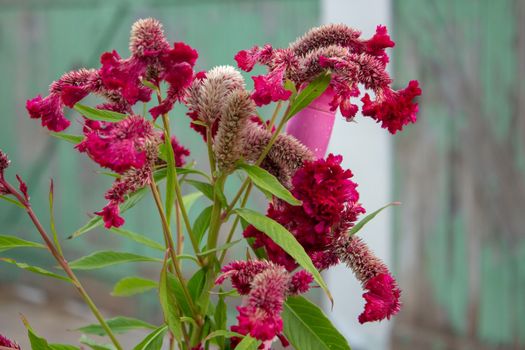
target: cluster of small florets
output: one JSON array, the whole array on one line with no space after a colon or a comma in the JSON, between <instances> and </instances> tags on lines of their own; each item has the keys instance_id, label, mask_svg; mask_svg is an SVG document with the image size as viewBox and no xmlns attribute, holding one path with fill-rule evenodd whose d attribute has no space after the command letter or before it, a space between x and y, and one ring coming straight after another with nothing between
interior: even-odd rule
<instances>
[{"instance_id":1,"label":"cluster of small florets","mask_svg":"<svg viewBox=\"0 0 525 350\"><path fill-rule=\"evenodd\" d=\"M20 346L15 342L7 338L0 334L0 347L2 347L6 349L19 350L21 350Z\"/></svg>"},{"instance_id":2,"label":"cluster of small florets","mask_svg":"<svg viewBox=\"0 0 525 350\"><path fill-rule=\"evenodd\" d=\"M233 286L241 295L248 295L243 305L238 307L239 314L237 318L238 324L231 327L232 331L242 334L251 336L262 341L272 341L277 335L287 345L282 334L283 325L281 314L284 302L288 296L305 293L309 290L313 277L307 272L302 270L293 275L281 266L267 261L249 260L251 261L235 261L222 268L223 274L217 279L216 284L222 284L226 278L230 278ZM237 343L239 339L232 339L233 346Z\"/></svg>"},{"instance_id":3,"label":"cluster of small florets","mask_svg":"<svg viewBox=\"0 0 525 350\"><path fill-rule=\"evenodd\" d=\"M275 200L269 205L267 215L287 228L295 237L313 259L318 268L322 269L327 268L324 263L324 254L331 246L332 242L349 229L357 219L358 215L365 212L364 208L359 204L359 194L356 189L357 184L350 180L353 175L350 170L344 170L340 165L343 157L330 154L327 158L305 163L303 167L296 171L292 179L292 194L303 203L299 206L294 206L279 200ZM286 253L266 235L250 225L244 233L245 237L255 237L255 247L265 247L270 259L284 266L289 270L293 270L297 265L294 259Z\"/></svg>"},{"instance_id":4,"label":"cluster of small florets","mask_svg":"<svg viewBox=\"0 0 525 350\"><path fill-rule=\"evenodd\" d=\"M150 101L153 90L144 84L145 80L158 87L161 81L165 81L168 85L167 97L149 111L154 119L172 109L174 103L183 100L189 87L196 76L193 70L198 54L194 49L183 43L175 43L172 48L165 37L160 22L151 18L137 21L132 27L130 41L131 57L123 58L115 51L102 53L100 69L81 69L64 74L61 78L51 84L48 97L39 96L25 103L31 118L41 119L42 125L52 131L59 132L69 127L70 121L64 117L64 107L70 108L90 94L98 95L106 100L96 108L128 114L127 118L115 123L83 119L84 140L76 146L78 151L85 153L95 162L101 166L110 169L120 175L105 197L109 201L102 211L95 213L103 217L105 224L108 228L121 226L125 221L120 215L119 205L123 203L128 195L144 186L148 185L155 165L159 163L158 147L163 139L163 134L155 130L152 123L145 118L134 114L132 107L137 103ZM189 151L178 143L174 136L171 141L177 166L183 166Z\"/></svg>"},{"instance_id":5,"label":"cluster of small florets","mask_svg":"<svg viewBox=\"0 0 525 350\"><path fill-rule=\"evenodd\" d=\"M282 100L287 100L290 96L290 91L284 89L285 79L291 79L299 89L327 69L333 74L329 88L334 97L330 104L333 111L339 107L343 116L350 120L354 118L359 109L357 105L351 102L352 98L359 96L360 92L359 85L363 85L365 89L373 91L377 98L373 102L367 93L362 99L364 115L373 118L392 133L399 131L408 123L412 123L416 120L417 104L413 100L421 93L417 81L411 81L406 89L398 91L391 90L392 80L386 71L386 66L389 60L385 50L394 46L385 26L378 26L375 35L367 40L360 39L360 32L343 25L328 25L313 29L284 49L275 49L268 45L240 51L235 57L239 67L246 71L251 71L256 64L266 65L269 69L268 74L253 77L255 88L252 97L258 106Z\"/></svg>"}]
</instances>

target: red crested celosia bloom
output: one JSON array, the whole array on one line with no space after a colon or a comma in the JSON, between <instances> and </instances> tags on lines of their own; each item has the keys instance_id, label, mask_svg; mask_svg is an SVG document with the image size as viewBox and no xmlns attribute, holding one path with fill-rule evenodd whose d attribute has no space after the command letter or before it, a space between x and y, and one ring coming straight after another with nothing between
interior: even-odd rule
<instances>
[{"instance_id":1,"label":"red crested celosia bloom","mask_svg":"<svg viewBox=\"0 0 525 350\"><path fill-rule=\"evenodd\" d=\"M413 80L409 84L405 89L397 91L387 90L383 91L377 96L374 102L367 93L362 99L363 107L362 111L364 116L369 116L381 123L382 127L387 129L393 134L401 130L405 125L415 122L417 118L418 104L413 102L413 99L421 94L421 90L417 81Z\"/></svg>"},{"instance_id":2,"label":"red crested celosia bloom","mask_svg":"<svg viewBox=\"0 0 525 350\"><path fill-rule=\"evenodd\" d=\"M274 49L268 45L262 48L256 46L249 50L240 51L235 57L239 67L246 71L251 71L256 63L268 66L268 74L254 77L255 87L252 97L259 106L289 98L289 92L283 88L286 79L292 80L298 88L302 88L324 71L330 70L331 76L330 88L334 96L330 104L332 110L339 108L343 116L348 120L352 120L358 112L358 105L350 100L360 95L358 85L362 84L365 88L374 91L377 97L376 101L372 102L367 94L364 99L363 114L377 120L385 128L394 133L410 122L414 122L418 105L412 101L422 92L412 82L406 90L394 91L390 88L391 80L385 69L389 59L384 49L394 46L385 26L377 26L375 35L367 40L360 39L360 32L343 25L327 25L312 30L285 49Z\"/></svg>"},{"instance_id":3,"label":"red crested celosia bloom","mask_svg":"<svg viewBox=\"0 0 525 350\"><path fill-rule=\"evenodd\" d=\"M366 301L365 309L358 319L360 323L378 321L389 318L400 310L400 296L401 292L387 267L369 248L359 237L352 236L352 237L343 236L334 243L333 250L340 260L346 263L352 270L367 292L362 295Z\"/></svg>"},{"instance_id":4,"label":"red crested celosia bloom","mask_svg":"<svg viewBox=\"0 0 525 350\"><path fill-rule=\"evenodd\" d=\"M175 165L178 167L183 167L186 163L186 162L185 158L190 155L190 150L181 145L175 136L171 136L171 144L173 149L175 161Z\"/></svg>"},{"instance_id":5,"label":"red crested celosia bloom","mask_svg":"<svg viewBox=\"0 0 525 350\"><path fill-rule=\"evenodd\" d=\"M9 349L17 350L21 350L20 346L15 342L14 342L0 334L0 347L3 347Z\"/></svg>"},{"instance_id":6,"label":"red crested celosia bloom","mask_svg":"<svg viewBox=\"0 0 525 350\"><path fill-rule=\"evenodd\" d=\"M118 173L122 173L131 168L140 168L145 164L146 158L146 147L147 143L156 137L153 127L148 121L139 116L132 116L116 123L98 123L99 128L86 130L84 140L75 147L80 151L87 153L93 160L103 167L108 168Z\"/></svg>"},{"instance_id":7,"label":"red crested celosia bloom","mask_svg":"<svg viewBox=\"0 0 525 350\"><path fill-rule=\"evenodd\" d=\"M351 170L344 170L340 165L343 157L330 154L327 158L305 163L303 167L296 171L292 179L292 194L303 203L299 206L294 206L276 199L269 207L267 215L287 228L315 261L318 268L328 268L324 263L327 259L323 254L329 249L332 242L353 225L359 214L366 212L359 203L359 195L356 189L357 185L349 179L353 176ZM297 265L295 261L267 236L250 225L244 233L245 237L256 237L255 247L266 247L269 259L284 266L289 270L294 269Z\"/></svg>"},{"instance_id":8,"label":"red crested celosia bloom","mask_svg":"<svg viewBox=\"0 0 525 350\"><path fill-rule=\"evenodd\" d=\"M242 295L248 295L244 305L238 307L239 314L237 318L238 324L231 327L232 331L251 336L262 341L271 341L277 336L282 337L281 333L283 325L281 315L283 304L288 296L303 293L309 290L313 277L307 271L300 271L292 275L288 272L283 267L267 261L252 260L248 261L235 261L222 268L223 273L215 282L220 285L226 278L230 278L235 289ZM238 339L231 339L234 346L238 343Z\"/></svg>"}]
</instances>

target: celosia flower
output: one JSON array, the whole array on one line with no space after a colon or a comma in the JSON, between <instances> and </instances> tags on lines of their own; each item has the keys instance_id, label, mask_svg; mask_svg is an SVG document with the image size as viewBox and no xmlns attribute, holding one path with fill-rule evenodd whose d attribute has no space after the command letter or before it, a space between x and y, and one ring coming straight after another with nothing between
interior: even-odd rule
<instances>
[{"instance_id":1,"label":"celosia flower","mask_svg":"<svg viewBox=\"0 0 525 350\"><path fill-rule=\"evenodd\" d=\"M400 291L395 281L391 275L386 265L377 257L373 253L363 241L361 238L353 236L351 237L343 236L334 243L334 251L342 261L348 265L362 284L364 289L369 290L362 295L366 301L365 310L359 317L359 322L362 323L387 319L396 314L400 309Z\"/></svg>"},{"instance_id":2,"label":"celosia flower","mask_svg":"<svg viewBox=\"0 0 525 350\"><path fill-rule=\"evenodd\" d=\"M213 148L217 161L218 168L225 172L231 172L235 166L235 162L241 158L243 145L242 133L247 125L249 119L255 112L255 107L247 91L239 89L229 94L226 99L225 104L221 113L217 134L214 141Z\"/></svg>"},{"instance_id":3,"label":"celosia flower","mask_svg":"<svg viewBox=\"0 0 525 350\"><path fill-rule=\"evenodd\" d=\"M223 273L215 282L220 285L227 277L231 278L233 285L241 295L248 295L247 299L243 305L238 307L239 314L237 318L238 324L231 327L232 331L251 336L262 341L270 341L281 334L283 325L281 315L283 304L288 296L303 293L309 290L309 284L313 281L313 277L306 271L300 271L293 275L286 271L283 267L267 261L249 260L251 261L235 261L222 268ZM232 343L235 347L239 340L234 338Z\"/></svg>"},{"instance_id":4,"label":"celosia flower","mask_svg":"<svg viewBox=\"0 0 525 350\"><path fill-rule=\"evenodd\" d=\"M175 161L175 165L178 167L183 167L186 163L186 162L185 158L190 155L190 150L181 145L175 136L171 136L171 144L173 149Z\"/></svg>"},{"instance_id":5,"label":"celosia flower","mask_svg":"<svg viewBox=\"0 0 525 350\"><path fill-rule=\"evenodd\" d=\"M117 228L123 225L125 221L120 215L120 210L118 204L114 202L109 202L101 211L94 213L102 217L106 228L117 227Z\"/></svg>"},{"instance_id":6,"label":"celosia flower","mask_svg":"<svg viewBox=\"0 0 525 350\"><path fill-rule=\"evenodd\" d=\"M165 50L169 49L170 46L164 35L163 26L159 21L153 18L138 19L132 26L130 36L130 40L129 49L133 56L138 57L147 57L156 56Z\"/></svg>"},{"instance_id":7,"label":"celosia flower","mask_svg":"<svg viewBox=\"0 0 525 350\"><path fill-rule=\"evenodd\" d=\"M387 129L393 134L401 130L405 125L415 122L417 118L418 104L413 102L413 99L421 94L421 90L417 81L413 80L409 84L405 89L397 91L387 90L383 90L380 94L376 96L376 101L371 101L370 97L367 93L362 99L363 105L363 115L372 117L379 123L380 121L382 127Z\"/></svg>"},{"instance_id":8,"label":"celosia flower","mask_svg":"<svg viewBox=\"0 0 525 350\"><path fill-rule=\"evenodd\" d=\"M0 347L4 347L8 349L17 350L21 350L20 346L15 342L7 338L0 334Z\"/></svg>"},{"instance_id":9,"label":"celosia flower","mask_svg":"<svg viewBox=\"0 0 525 350\"><path fill-rule=\"evenodd\" d=\"M81 152L85 152L96 162L103 167L108 168L118 173L122 173L131 168L140 168L145 164L146 158L146 144L156 137L152 125L146 120L139 116L132 116L116 123L104 123L104 126L98 129L88 130L85 134L85 139L75 147Z\"/></svg>"},{"instance_id":10,"label":"celosia flower","mask_svg":"<svg viewBox=\"0 0 525 350\"><path fill-rule=\"evenodd\" d=\"M287 228L295 237L309 255L315 258L317 267L326 268L325 264L331 264L334 260L328 253L334 240L349 229L357 219L358 215L365 212L359 203L359 195L356 190L357 184L350 180L353 175L350 170L344 170L340 165L343 157L330 154L327 158L305 163L302 168L296 171L292 179L292 194L303 203L299 206L293 206L277 199L269 205L267 215ZM284 266L289 270L294 269L297 265L294 259L287 254L265 234L257 230L253 226L249 226L244 233L244 237L255 237L255 247L266 247L269 259Z\"/></svg>"},{"instance_id":11,"label":"celosia flower","mask_svg":"<svg viewBox=\"0 0 525 350\"><path fill-rule=\"evenodd\" d=\"M332 78L330 84L334 97L330 103L331 111L339 108L343 116L350 122L358 112L358 106L350 101L361 94L357 85L363 84L366 89L373 90L378 98L377 102L371 102L369 96L364 98L363 114L381 122L383 127L394 133L410 122L415 121L416 105L412 100L422 92L412 82L406 90L395 92L390 88L391 79L386 70L388 59L385 49L394 46L385 26L377 26L375 35L367 40L360 39L360 32L343 25L328 25L313 29L290 45L288 49L274 49L268 46L263 49L256 47L238 53L235 58L242 70L250 71L256 63L266 65L269 70L266 75L253 77L255 84L253 97L258 106L275 101L288 99L290 95L284 88L285 79L291 79L298 88L303 88L325 70L330 70ZM378 111L383 108L383 113Z\"/></svg>"}]
</instances>

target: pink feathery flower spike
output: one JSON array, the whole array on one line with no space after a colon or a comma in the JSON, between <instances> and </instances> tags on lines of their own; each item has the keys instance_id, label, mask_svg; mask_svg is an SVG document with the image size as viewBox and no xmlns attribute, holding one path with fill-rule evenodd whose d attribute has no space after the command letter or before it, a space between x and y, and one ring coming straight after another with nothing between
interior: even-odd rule
<instances>
[{"instance_id":1,"label":"pink feathery flower spike","mask_svg":"<svg viewBox=\"0 0 525 350\"><path fill-rule=\"evenodd\" d=\"M2 347L6 349L19 350L21 350L20 346L15 342L7 338L0 334L0 347Z\"/></svg>"},{"instance_id":2,"label":"pink feathery flower spike","mask_svg":"<svg viewBox=\"0 0 525 350\"><path fill-rule=\"evenodd\" d=\"M362 295L366 302L365 309L358 319L360 323L363 323L388 319L399 311L401 306L400 299L401 292L386 265L377 257L373 253L361 238L355 236L349 237L344 236L340 238L334 245L334 249L339 258L350 267L367 292Z\"/></svg>"}]
</instances>

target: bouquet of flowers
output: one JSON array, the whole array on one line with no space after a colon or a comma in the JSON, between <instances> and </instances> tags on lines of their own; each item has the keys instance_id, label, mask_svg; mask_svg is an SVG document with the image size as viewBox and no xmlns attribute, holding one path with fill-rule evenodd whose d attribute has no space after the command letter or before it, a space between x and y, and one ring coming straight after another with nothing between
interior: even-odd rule
<instances>
[{"instance_id":1,"label":"bouquet of flowers","mask_svg":"<svg viewBox=\"0 0 525 350\"><path fill-rule=\"evenodd\" d=\"M395 46L384 26L378 26L375 35L366 41L358 31L343 25L328 25L313 29L285 48L255 46L234 55L238 68L249 73L257 64L267 67L266 75L253 76L254 90L247 91L242 73L232 66L221 66L196 73L197 51L182 41L169 45L159 21L150 18L137 21L131 29L129 58L123 58L115 51L102 53L100 68L70 71L51 84L48 95L27 100L26 107L30 118L37 119L55 137L74 144L74 149L107 170L115 181L105 194L106 203L74 236L79 236L102 225L111 233L158 250L157 257L113 251L99 251L69 262L52 219L50 229L43 226L31 205L28 186L18 174L14 183L7 174L10 162L6 154L0 151L0 198L25 210L44 244L10 236L0 236L0 250L46 248L64 272L58 273L5 258L1 259L22 269L58 280L75 288L99 322L80 329L82 348L123 350L118 338L125 330L148 327L151 331L134 349L160 350L165 340L170 349L270 349L275 341L299 349L350 349L348 343L317 306L301 295L318 286L333 300L320 272L340 263L348 265L364 288L365 307L358 321L362 323L388 319L400 310L400 290L387 267L356 234L384 207L366 216L351 171L341 167L342 156L325 153L337 108L348 121L352 121L360 108L354 102L364 89L374 93L362 95L362 112L393 134L415 121L418 107L414 100L421 92L417 81L411 81L405 89L394 91L386 67L389 59L384 49ZM158 264L158 281L132 276L120 280L115 288L129 295L157 288L164 321L160 326L126 316L105 319L82 284L76 272L131 262ZM162 244L152 238L125 230L124 214L149 193L153 197L162 227ZM208 151L209 173L186 164L191 152L176 140L177 128L170 123L170 113L176 103L186 106L188 119L177 116L177 123L189 122ZM211 201L193 222L189 218L186 190L189 185ZM50 344L24 319L32 349L80 349L76 345ZM245 207L254 188L265 194L269 202L266 215ZM78 111L83 135L65 134L71 122L64 115L65 107ZM226 261L228 249L239 243L250 247L245 260ZM222 190L233 173L244 179L236 194L229 199ZM236 320L227 320L229 298L240 298ZM104 101L94 108L80 103L87 95L96 95ZM0 335L0 349L21 349L16 343ZM274 114L265 118L256 109L275 102ZM108 344L97 344L89 336L95 334L107 336ZM182 264L194 264L197 272L187 277ZM184 237L188 237L193 254L183 254ZM155 106L147 111L146 105L153 97ZM52 211L53 186L51 182L50 199ZM220 231L228 223L229 231Z\"/></svg>"}]
</instances>

